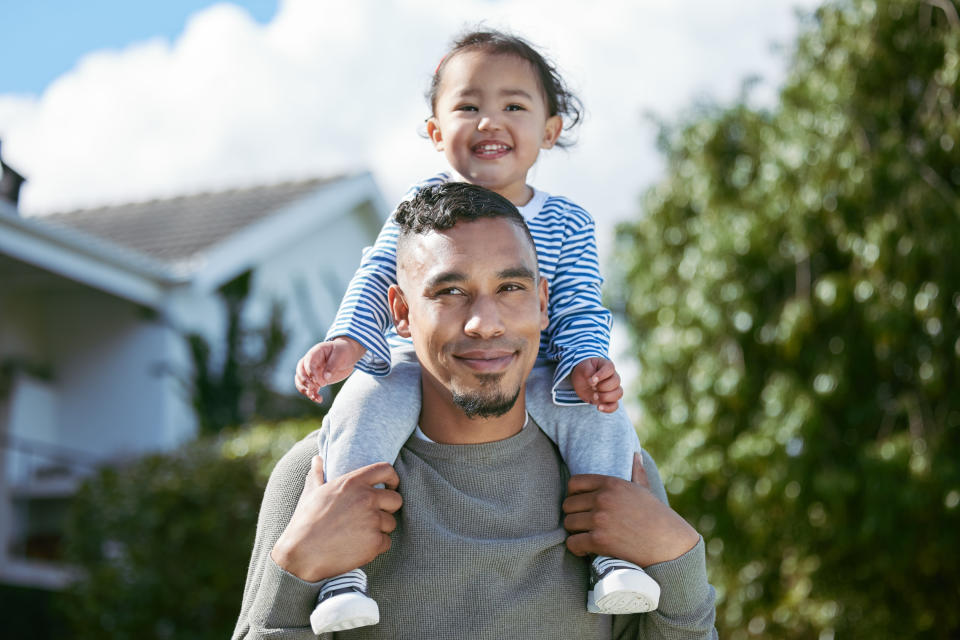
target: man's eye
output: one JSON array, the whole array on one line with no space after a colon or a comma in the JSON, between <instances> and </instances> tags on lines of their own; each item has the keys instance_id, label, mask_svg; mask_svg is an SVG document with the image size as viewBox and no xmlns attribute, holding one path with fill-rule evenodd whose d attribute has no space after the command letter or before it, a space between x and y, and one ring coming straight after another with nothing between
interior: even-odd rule
<instances>
[{"instance_id":1,"label":"man's eye","mask_svg":"<svg viewBox=\"0 0 960 640\"><path fill-rule=\"evenodd\" d=\"M522 285L514 283L509 283L511 284L506 284L501 287L501 291L509 292L516 291L521 291L525 289Z\"/></svg>"},{"instance_id":2,"label":"man's eye","mask_svg":"<svg viewBox=\"0 0 960 640\"><path fill-rule=\"evenodd\" d=\"M435 295L439 296L452 295L463 295L463 291L461 289L454 287L449 287L436 291Z\"/></svg>"}]
</instances>

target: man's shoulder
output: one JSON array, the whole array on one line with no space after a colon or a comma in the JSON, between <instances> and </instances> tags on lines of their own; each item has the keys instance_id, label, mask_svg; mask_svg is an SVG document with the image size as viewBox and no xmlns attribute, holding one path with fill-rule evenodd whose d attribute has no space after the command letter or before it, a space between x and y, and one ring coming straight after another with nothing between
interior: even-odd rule
<instances>
[{"instance_id":1,"label":"man's shoulder","mask_svg":"<svg viewBox=\"0 0 960 640\"><path fill-rule=\"evenodd\" d=\"M318 455L318 440L319 430L315 430L289 448L285 454L279 459L274 468L270 479L271 483L282 482L299 482L302 488L303 481L311 467L313 458Z\"/></svg>"}]
</instances>

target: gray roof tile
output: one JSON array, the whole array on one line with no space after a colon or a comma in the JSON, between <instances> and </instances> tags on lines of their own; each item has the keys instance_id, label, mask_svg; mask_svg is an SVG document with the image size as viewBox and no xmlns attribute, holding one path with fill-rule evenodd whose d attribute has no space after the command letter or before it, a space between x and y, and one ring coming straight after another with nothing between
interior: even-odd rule
<instances>
[{"instance_id":1,"label":"gray roof tile","mask_svg":"<svg viewBox=\"0 0 960 640\"><path fill-rule=\"evenodd\" d=\"M259 220L269 216L321 186L336 181L341 177L330 177L218 192L190 195L167 199L80 210L43 216L44 222L73 228L165 262L179 262L201 253L234 233Z\"/></svg>"}]
</instances>

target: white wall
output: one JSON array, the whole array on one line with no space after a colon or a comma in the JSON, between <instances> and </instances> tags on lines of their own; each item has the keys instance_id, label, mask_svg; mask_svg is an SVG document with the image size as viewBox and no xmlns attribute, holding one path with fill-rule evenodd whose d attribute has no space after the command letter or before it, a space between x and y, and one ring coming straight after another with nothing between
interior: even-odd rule
<instances>
[{"instance_id":1,"label":"white wall","mask_svg":"<svg viewBox=\"0 0 960 640\"><path fill-rule=\"evenodd\" d=\"M345 212L331 220L324 229L306 237L265 260L256 271L245 320L252 326L263 326L268 320L271 302L276 299L283 303L285 326L288 332L288 348L278 363L273 383L277 391L296 394L293 384L295 366L301 355L314 344L322 339L333 320L343 294L360 261L362 248L372 244L376 237L370 222L352 212Z\"/></svg>"}]
</instances>

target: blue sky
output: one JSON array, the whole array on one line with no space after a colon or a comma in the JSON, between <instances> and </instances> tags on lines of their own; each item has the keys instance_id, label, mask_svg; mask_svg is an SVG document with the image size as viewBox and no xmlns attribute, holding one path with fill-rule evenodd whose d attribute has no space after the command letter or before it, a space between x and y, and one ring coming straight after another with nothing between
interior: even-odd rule
<instances>
[{"instance_id":1,"label":"blue sky","mask_svg":"<svg viewBox=\"0 0 960 640\"><path fill-rule=\"evenodd\" d=\"M655 146L658 129L644 113L674 122L703 100L724 105L737 99L746 76L761 77L751 102L773 107L797 30L796 7L809 12L819 0L593 0L473 0L237 0L219 3L199 0L0 0L0 138L4 160L27 177L20 199L21 214L30 215L354 171L371 171L389 203L396 202L411 183L446 168L442 158L420 134L428 109L422 97L427 83L453 35L478 22L525 36L552 58L588 109L572 149L542 152L527 181L545 191L568 196L594 214L602 262L608 260L616 223L638 215L639 196L663 175L663 160ZM786 53L773 53L776 44L786 45ZM633 375L627 365L620 371L628 380ZM614 343L626 343L615 331Z\"/></svg>"},{"instance_id":2,"label":"blue sky","mask_svg":"<svg viewBox=\"0 0 960 640\"><path fill-rule=\"evenodd\" d=\"M5 24L0 42L0 93L21 93L40 94L54 79L70 70L83 54L100 49L120 49L149 38L162 37L171 40L182 32L188 16L217 2L198 0L153 0L145 2L125 0L2 0L2 13ZM243 0L232 3L245 8L257 22L267 23L277 11L277 0Z\"/></svg>"},{"instance_id":3,"label":"blue sky","mask_svg":"<svg viewBox=\"0 0 960 640\"><path fill-rule=\"evenodd\" d=\"M610 243L615 222L636 215L638 196L662 174L662 160L655 148L657 130L645 112L673 121L705 98L725 105L736 99L746 76L763 77L753 96L760 103L772 105L788 58L771 50L773 44L789 44L797 33L796 6L809 10L818 0L594 0L587 11L582 0L243 0L221 3L200 0L2 0L3 32L0 42L0 136L4 160L27 177L20 204L25 215L360 170L371 170L389 202L395 202L411 183L447 167L420 132L428 110L422 97L426 84L454 34L477 23L522 34L554 60L588 109L574 148L542 154L527 179L533 186L570 197L594 213L601 249Z\"/></svg>"}]
</instances>

